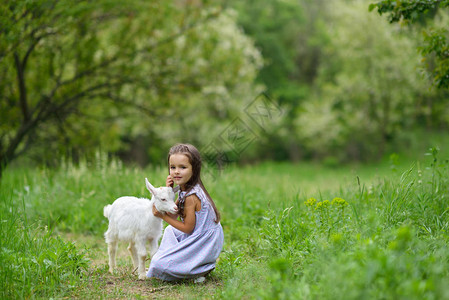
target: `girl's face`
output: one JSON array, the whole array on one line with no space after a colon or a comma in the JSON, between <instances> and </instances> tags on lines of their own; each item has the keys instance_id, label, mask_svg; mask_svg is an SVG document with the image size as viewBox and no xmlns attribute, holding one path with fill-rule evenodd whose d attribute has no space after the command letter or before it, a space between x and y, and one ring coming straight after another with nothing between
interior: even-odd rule
<instances>
[{"instance_id":1,"label":"girl's face","mask_svg":"<svg viewBox=\"0 0 449 300\"><path fill-rule=\"evenodd\" d=\"M170 174L175 184L179 185L181 188L181 190L185 190L185 184L189 181L192 176L193 172L192 170L192 166L187 156L183 154L174 154L170 156L169 160Z\"/></svg>"}]
</instances>

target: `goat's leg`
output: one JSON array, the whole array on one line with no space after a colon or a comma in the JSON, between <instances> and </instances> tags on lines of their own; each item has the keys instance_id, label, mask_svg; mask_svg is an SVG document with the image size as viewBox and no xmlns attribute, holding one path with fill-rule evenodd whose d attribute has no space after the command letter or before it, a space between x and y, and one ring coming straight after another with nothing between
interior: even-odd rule
<instances>
[{"instance_id":1,"label":"goat's leg","mask_svg":"<svg viewBox=\"0 0 449 300\"><path fill-rule=\"evenodd\" d=\"M147 256L147 252L145 244L145 240L139 240L141 241L136 241L136 245L135 243L139 264L138 262L138 270L139 278L140 280L144 280L146 279L145 266L145 261Z\"/></svg>"},{"instance_id":2,"label":"goat's leg","mask_svg":"<svg viewBox=\"0 0 449 300\"><path fill-rule=\"evenodd\" d=\"M154 254L157 252L159 245L158 247L158 243L157 239L151 239L150 242L150 248L151 246L150 254L150 258L153 258Z\"/></svg>"},{"instance_id":3,"label":"goat's leg","mask_svg":"<svg viewBox=\"0 0 449 300\"><path fill-rule=\"evenodd\" d=\"M135 244L132 240L129 245L128 249L132 257L133 264L134 268L137 268L138 266L139 261L137 253L137 248L136 250Z\"/></svg>"},{"instance_id":4,"label":"goat's leg","mask_svg":"<svg viewBox=\"0 0 449 300\"><path fill-rule=\"evenodd\" d=\"M109 272L112 274L116 266L116 254L118 242L116 241L112 241L108 243L108 247L109 263Z\"/></svg>"}]
</instances>

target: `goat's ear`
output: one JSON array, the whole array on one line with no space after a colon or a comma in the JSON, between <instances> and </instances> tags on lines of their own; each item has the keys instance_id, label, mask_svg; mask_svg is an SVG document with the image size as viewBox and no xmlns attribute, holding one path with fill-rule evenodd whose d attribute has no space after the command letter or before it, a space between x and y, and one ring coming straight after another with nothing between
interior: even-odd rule
<instances>
[{"instance_id":1,"label":"goat's ear","mask_svg":"<svg viewBox=\"0 0 449 300\"><path fill-rule=\"evenodd\" d=\"M154 195L155 193L156 195L156 190L151 184L148 180L149 179L145 178L145 181L147 189L151 192L150 193Z\"/></svg>"},{"instance_id":2,"label":"goat's ear","mask_svg":"<svg viewBox=\"0 0 449 300\"><path fill-rule=\"evenodd\" d=\"M179 185L175 187L174 186L173 191L174 193L178 192L180 190L180 186Z\"/></svg>"}]
</instances>

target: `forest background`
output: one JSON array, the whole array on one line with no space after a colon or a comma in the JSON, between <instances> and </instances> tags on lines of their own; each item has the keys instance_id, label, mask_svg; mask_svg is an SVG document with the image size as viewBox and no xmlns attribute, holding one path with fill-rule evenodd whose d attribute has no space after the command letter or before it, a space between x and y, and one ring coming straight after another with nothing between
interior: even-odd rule
<instances>
[{"instance_id":1,"label":"forest background","mask_svg":"<svg viewBox=\"0 0 449 300\"><path fill-rule=\"evenodd\" d=\"M399 152L417 144L431 133L447 132L449 121L448 91L434 83L432 76L438 62L435 52L422 56L423 30L447 24L447 12L435 8L412 24L404 22L389 23L386 18L369 9L370 1L204 1L177 1L166 3L162 1L128 1L125 5L120 1L43 1L3 2L2 7L0 55L0 154L2 170L10 163L58 166L62 157L75 161L94 158L99 151L137 165L164 164L167 149L175 142L191 142L207 154L207 161L220 169L227 162L246 163L267 160L319 160L332 165L355 161L376 161L392 152Z\"/></svg>"},{"instance_id":2,"label":"forest background","mask_svg":"<svg viewBox=\"0 0 449 300\"><path fill-rule=\"evenodd\" d=\"M448 0L390 1L336 0L182 1L104 0L90 1L54 0L0 1L0 226L0 299L69 298L281 299L448 299L449 254L447 250L449 226L448 93L449 81ZM126 249L120 252L116 274L108 274L107 252L103 237L108 221L102 214L103 207L121 195L149 196L141 180L147 176L156 185L165 184L167 149L176 142L191 142L199 148L204 159L205 183L221 212L226 241L215 270L201 286L188 281L170 285L156 280L136 281Z\"/></svg>"}]
</instances>

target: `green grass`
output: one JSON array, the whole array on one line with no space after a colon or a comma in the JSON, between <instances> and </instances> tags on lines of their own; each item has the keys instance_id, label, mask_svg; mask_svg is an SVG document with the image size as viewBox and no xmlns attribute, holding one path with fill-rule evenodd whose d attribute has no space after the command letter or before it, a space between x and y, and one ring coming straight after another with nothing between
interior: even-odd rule
<instances>
[{"instance_id":1,"label":"green grass","mask_svg":"<svg viewBox=\"0 0 449 300\"><path fill-rule=\"evenodd\" d=\"M47 298L57 295L68 294L81 284L83 275L88 268L88 262L82 249L77 249L73 243L64 241L58 236L54 235L45 227L41 227L35 220L30 221L26 213L27 209L23 209L28 204L24 201L20 203L12 203L16 195L11 195L11 191L2 186L2 198L0 213L0 266L0 298L20 299L33 297L40 298Z\"/></svg>"},{"instance_id":2,"label":"green grass","mask_svg":"<svg viewBox=\"0 0 449 300\"><path fill-rule=\"evenodd\" d=\"M239 299L449 299L449 253L447 249L449 220L449 174L448 155L435 151L412 162L399 155L373 165L325 166L315 163L266 163L238 168L231 165L221 173L205 173L203 180L222 213L222 223L225 233L225 245L216 269L205 284L199 286L189 282L169 284L155 280L137 281L137 276L131 274L131 264L125 245L121 245L118 261L119 270L114 276L107 273L107 248L102 236L107 227L107 221L103 216L103 206L124 195L148 197L143 180L147 176L155 186L165 183L165 168L131 168L99 158L96 164L65 165L58 170L38 169L10 169L5 173L1 185L1 234L0 257L1 271L0 298L182 298L187 299L208 298Z\"/></svg>"}]
</instances>

